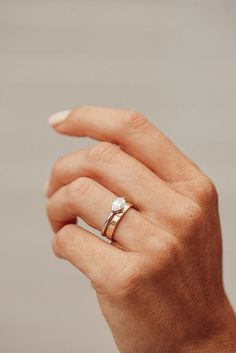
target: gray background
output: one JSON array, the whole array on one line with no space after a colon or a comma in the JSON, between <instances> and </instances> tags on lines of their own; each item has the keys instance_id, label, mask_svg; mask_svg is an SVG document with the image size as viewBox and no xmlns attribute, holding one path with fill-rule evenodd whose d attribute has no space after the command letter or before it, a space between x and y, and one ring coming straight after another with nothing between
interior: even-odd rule
<instances>
[{"instance_id":1,"label":"gray background","mask_svg":"<svg viewBox=\"0 0 236 353\"><path fill-rule=\"evenodd\" d=\"M231 300L236 307L236 241L235 234L236 224L235 211L236 193L235 189L236 171L235 155L236 141L235 95L236 77L235 63L236 57L235 39L236 31L236 1L222 0L104 1L0 0L0 92L1 121L0 130L1 181L0 188L1 209L0 268L0 352L5 353L35 353L116 352L110 333L101 316L89 283L79 272L70 265L55 258L51 252L51 232L46 220L43 188L53 161L60 155L76 149L89 142L56 135L47 125L47 116L54 112L81 105L103 105L139 110L148 116L213 178L219 190L224 244L224 264L225 284Z\"/></svg>"}]
</instances>

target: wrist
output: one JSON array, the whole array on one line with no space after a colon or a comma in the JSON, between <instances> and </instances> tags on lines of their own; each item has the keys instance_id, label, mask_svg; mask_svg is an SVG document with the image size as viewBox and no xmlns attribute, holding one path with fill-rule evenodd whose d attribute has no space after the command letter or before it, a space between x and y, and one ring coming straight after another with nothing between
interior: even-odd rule
<instances>
[{"instance_id":1,"label":"wrist","mask_svg":"<svg viewBox=\"0 0 236 353\"><path fill-rule=\"evenodd\" d=\"M227 304L222 311L222 315L218 315L213 324L209 326L204 323L201 329L201 335L194 337L188 341L188 343L181 353L229 353L236 352L236 317L230 305L227 300Z\"/></svg>"}]
</instances>

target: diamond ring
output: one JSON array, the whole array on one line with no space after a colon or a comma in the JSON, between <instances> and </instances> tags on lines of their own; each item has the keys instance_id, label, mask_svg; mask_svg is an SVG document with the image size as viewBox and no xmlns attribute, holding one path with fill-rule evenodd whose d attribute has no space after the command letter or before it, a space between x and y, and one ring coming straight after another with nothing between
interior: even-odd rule
<instances>
[{"instance_id":1,"label":"diamond ring","mask_svg":"<svg viewBox=\"0 0 236 353\"><path fill-rule=\"evenodd\" d=\"M123 197L119 197L112 201L112 211L105 222L102 227L101 234L111 240L112 240L114 232L124 214L133 206L131 203L126 202L125 198Z\"/></svg>"}]
</instances>

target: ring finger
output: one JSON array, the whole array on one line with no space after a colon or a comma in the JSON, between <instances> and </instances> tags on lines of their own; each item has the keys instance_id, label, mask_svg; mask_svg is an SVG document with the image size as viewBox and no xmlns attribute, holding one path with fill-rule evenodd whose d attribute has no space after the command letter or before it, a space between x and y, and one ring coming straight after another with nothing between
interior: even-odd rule
<instances>
[{"instance_id":1,"label":"ring finger","mask_svg":"<svg viewBox=\"0 0 236 353\"><path fill-rule=\"evenodd\" d=\"M172 210L174 205L178 205L182 200L183 196L175 190L167 183L161 179L140 162L120 149L117 145L105 142L101 142L92 147L91 149L78 151L62 158L56 163L52 171L48 188L47 195L50 197L60 188L64 185L69 184L78 178L83 177L88 177L95 180L114 193L121 195L126 195L130 202L136 205L140 212L143 212L147 217L155 215L154 221L160 221L167 217L168 213L172 218Z\"/></svg>"},{"instance_id":2,"label":"ring finger","mask_svg":"<svg viewBox=\"0 0 236 353\"><path fill-rule=\"evenodd\" d=\"M83 219L88 224L97 230L101 230L103 224L110 213L112 201L117 196L94 180L82 176L70 184L59 189L48 201L47 209L50 221L55 232L57 231L67 224L75 223L77 216ZM151 235L153 226L138 210L131 208L123 217L116 230L113 236L113 241L122 247L134 250L141 250L148 242L147 238Z\"/></svg>"}]
</instances>

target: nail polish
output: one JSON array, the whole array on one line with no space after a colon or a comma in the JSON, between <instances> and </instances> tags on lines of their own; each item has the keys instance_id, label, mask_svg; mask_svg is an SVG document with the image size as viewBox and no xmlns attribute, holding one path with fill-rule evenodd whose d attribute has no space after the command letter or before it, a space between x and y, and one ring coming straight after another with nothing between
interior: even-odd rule
<instances>
[{"instance_id":1,"label":"nail polish","mask_svg":"<svg viewBox=\"0 0 236 353\"><path fill-rule=\"evenodd\" d=\"M66 111L61 111L50 116L48 120L49 125L53 127L55 127L63 122L67 117L71 111L69 110L64 110Z\"/></svg>"}]
</instances>

